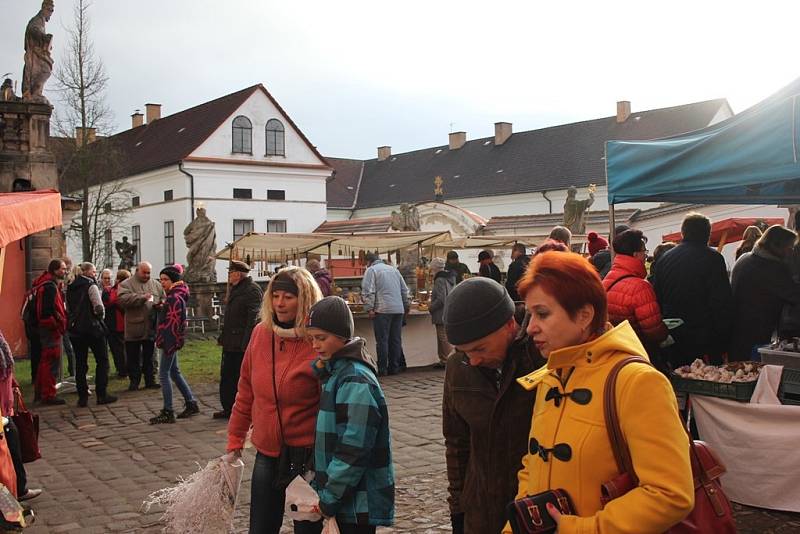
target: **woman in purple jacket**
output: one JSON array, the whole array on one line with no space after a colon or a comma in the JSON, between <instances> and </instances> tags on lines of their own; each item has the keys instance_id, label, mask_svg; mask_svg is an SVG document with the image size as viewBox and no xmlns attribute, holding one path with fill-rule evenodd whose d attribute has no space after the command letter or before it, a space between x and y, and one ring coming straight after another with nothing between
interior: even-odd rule
<instances>
[{"instance_id":1,"label":"woman in purple jacket","mask_svg":"<svg viewBox=\"0 0 800 534\"><path fill-rule=\"evenodd\" d=\"M176 417L186 418L199 413L199 407L188 384L180 371L178 364L178 350L183 346L185 339L185 327L187 319L186 307L189 295L189 288L182 279L182 267L178 265L164 267L160 273L160 282L166 293L166 301L160 306L155 343L161 350L161 357L159 365L159 373L164 403L164 407L158 415L150 419L151 424L175 423L176 419L172 404L172 382L173 380L185 399L185 409Z\"/></svg>"}]
</instances>

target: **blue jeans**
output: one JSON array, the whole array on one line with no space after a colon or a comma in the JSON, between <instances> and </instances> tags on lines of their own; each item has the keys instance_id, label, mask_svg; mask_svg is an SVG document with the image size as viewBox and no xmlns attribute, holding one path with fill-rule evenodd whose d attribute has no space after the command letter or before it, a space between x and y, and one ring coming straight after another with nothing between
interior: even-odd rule
<instances>
[{"instance_id":1,"label":"blue jeans","mask_svg":"<svg viewBox=\"0 0 800 534\"><path fill-rule=\"evenodd\" d=\"M251 494L249 534L279 534L284 514L285 498L285 490L274 488L274 482L277 476L278 459L264 455L259 452L256 456L251 482ZM320 534L322 527L322 522L294 521L294 534Z\"/></svg>"},{"instance_id":2,"label":"blue jeans","mask_svg":"<svg viewBox=\"0 0 800 534\"><path fill-rule=\"evenodd\" d=\"M188 384L181 373L178 364L178 353L169 354L165 351L161 351L159 370L159 376L161 384L165 410L173 410L173 393L171 380L173 380L187 403L195 400Z\"/></svg>"},{"instance_id":3,"label":"blue jeans","mask_svg":"<svg viewBox=\"0 0 800 534\"><path fill-rule=\"evenodd\" d=\"M379 373L393 373L399 370L403 366L402 341L401 333L402 331L403 314L386 314L376 313L373 323L374 332L376 340L376 349L378 360L378 365Z\"/></svg>"}]
</instances>

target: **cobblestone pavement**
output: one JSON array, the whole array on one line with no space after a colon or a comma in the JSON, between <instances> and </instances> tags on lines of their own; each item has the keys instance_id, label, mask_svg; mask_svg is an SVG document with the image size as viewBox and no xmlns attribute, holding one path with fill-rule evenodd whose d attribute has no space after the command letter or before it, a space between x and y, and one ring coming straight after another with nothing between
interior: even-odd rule
<instances>
[{"instance_id":1,"label":"cobblestone pavement","mask_svg":"<svg viewBox=\"0 0 800 534\"><path fill-rule=\"evenodd\" d=\"M37 515L36 523L25 531L32 534L131 532L160 532L159 511L144 513L140 504L150 492L173 484L179 475L187 476L207 461L225 452L225 422L212 420L210 414L218 408L216 385L208 384L194 387L201 405L202 415L171 425L150 426L147 421L161 406L160 391L127 392L115 405L77 409L72 398L66 407L37 407L41 420L40 442L43 458L27 466L31 487L44 487L43 495L31 502ZM383 380L390 410L397 484L397 519L395 527L379 529L381 533L395 532L430 533L449 532L440 409L443 372L438 370L418 370ZM740 533L767 533L784 534L800 532L800 514L789 514L735 506ZM235 532L246 532L249 503L249 486L253 455L252 449L244 455L247 466L235 522Z\"/></svg>"}]
</instances>

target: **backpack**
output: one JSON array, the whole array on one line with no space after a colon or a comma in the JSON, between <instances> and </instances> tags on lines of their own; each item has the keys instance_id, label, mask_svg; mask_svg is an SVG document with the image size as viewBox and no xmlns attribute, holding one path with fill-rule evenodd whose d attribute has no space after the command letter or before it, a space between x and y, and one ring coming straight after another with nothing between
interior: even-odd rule
<instances>
[{"instance_id":1,"label":"backpack","mask_svg":"<svg viewBox=\"0 0 800 534\"><path fill-rule=\"evenodd\" d=\"M50 284L54 283L49 281L32 288L26 291L20 313L20 317L24 324L26 333L30 333L34 332L38 324L37 303L37 293L44 285L50 283Z\"/></svg>"}]
</instances>

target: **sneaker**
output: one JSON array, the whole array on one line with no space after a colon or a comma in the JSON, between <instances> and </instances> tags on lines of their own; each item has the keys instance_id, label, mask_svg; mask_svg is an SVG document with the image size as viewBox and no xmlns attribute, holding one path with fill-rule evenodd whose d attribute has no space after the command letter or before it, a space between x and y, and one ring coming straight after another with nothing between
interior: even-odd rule
<instances>
[{"instance_id":1,"label":"sneaker","mask_svg":"<svg viewBox=\"0 0 800 534\"><path fill-rule=\"evenodd\" d=\"M190 417L199 413L199 407L196 401L190 401L186 403L185 408L181 413L176 416L181 419Z\"/></svg>"},{"instance_id":2,"label":"sneaker","mask_svg":"<svg viewBox=\"0 0 800 534\"><path fill-rule=\"evenodd\" d=\"M36 498L42 493L42 489L38 488L28 488L25 494L18 497L18 501L20 502Z\"/></svg>"},{"instance_id":3,"label":"sneaker","mask_svg":"<svg viewBox=\"0 0 800 534\"><path fill-rule=\"evenodd\" d=\"M78 400L77 405L79 407L84 408L88 406L88 397L81 396Z\"/></svg>"},{"instance_id":4,"label":"sneaker","mask_svg":"<svg viewBox=\"0 0 800 534\"><path fill-rule=\"evenodd\" d=\"M116 402L118 399L118 397L112 395L106 394L106 395L97 397L97 404L100 405L110 404Z\"/></svg>"},{"instance_id":5,"label":"sneaker","mask_svg":"<svg viewBox=\"0 0 800 534\"><path fill-rule=\"evenodd\" d=\"M44 399L40 402L45 405L62 405L66 404L66 401L62 398L57 397L53 397L51 398Z\"/></svg>"},{"instance_id":6,"label":"sneaker","mask_svg":"<svg viewBox=\"0 0 800 534\"><path fill-rule=\"evenodd\" d=\"M230 412L229 412L222 410L223 411L218 411L213 413L212 418L215 419L229 419L230 417Z\"/></svg>"},{"instance_id":7,"label":"sneaker","mask_svg":"<svg viewBox=\"0 0 800 534\"><path fill-rule=\"evenodd\" d=\"M154 417L149 420L150 424L171 424L176 422L174 411L170 410L162 410L158 415Z\"/></svg>"}]
</instances>

